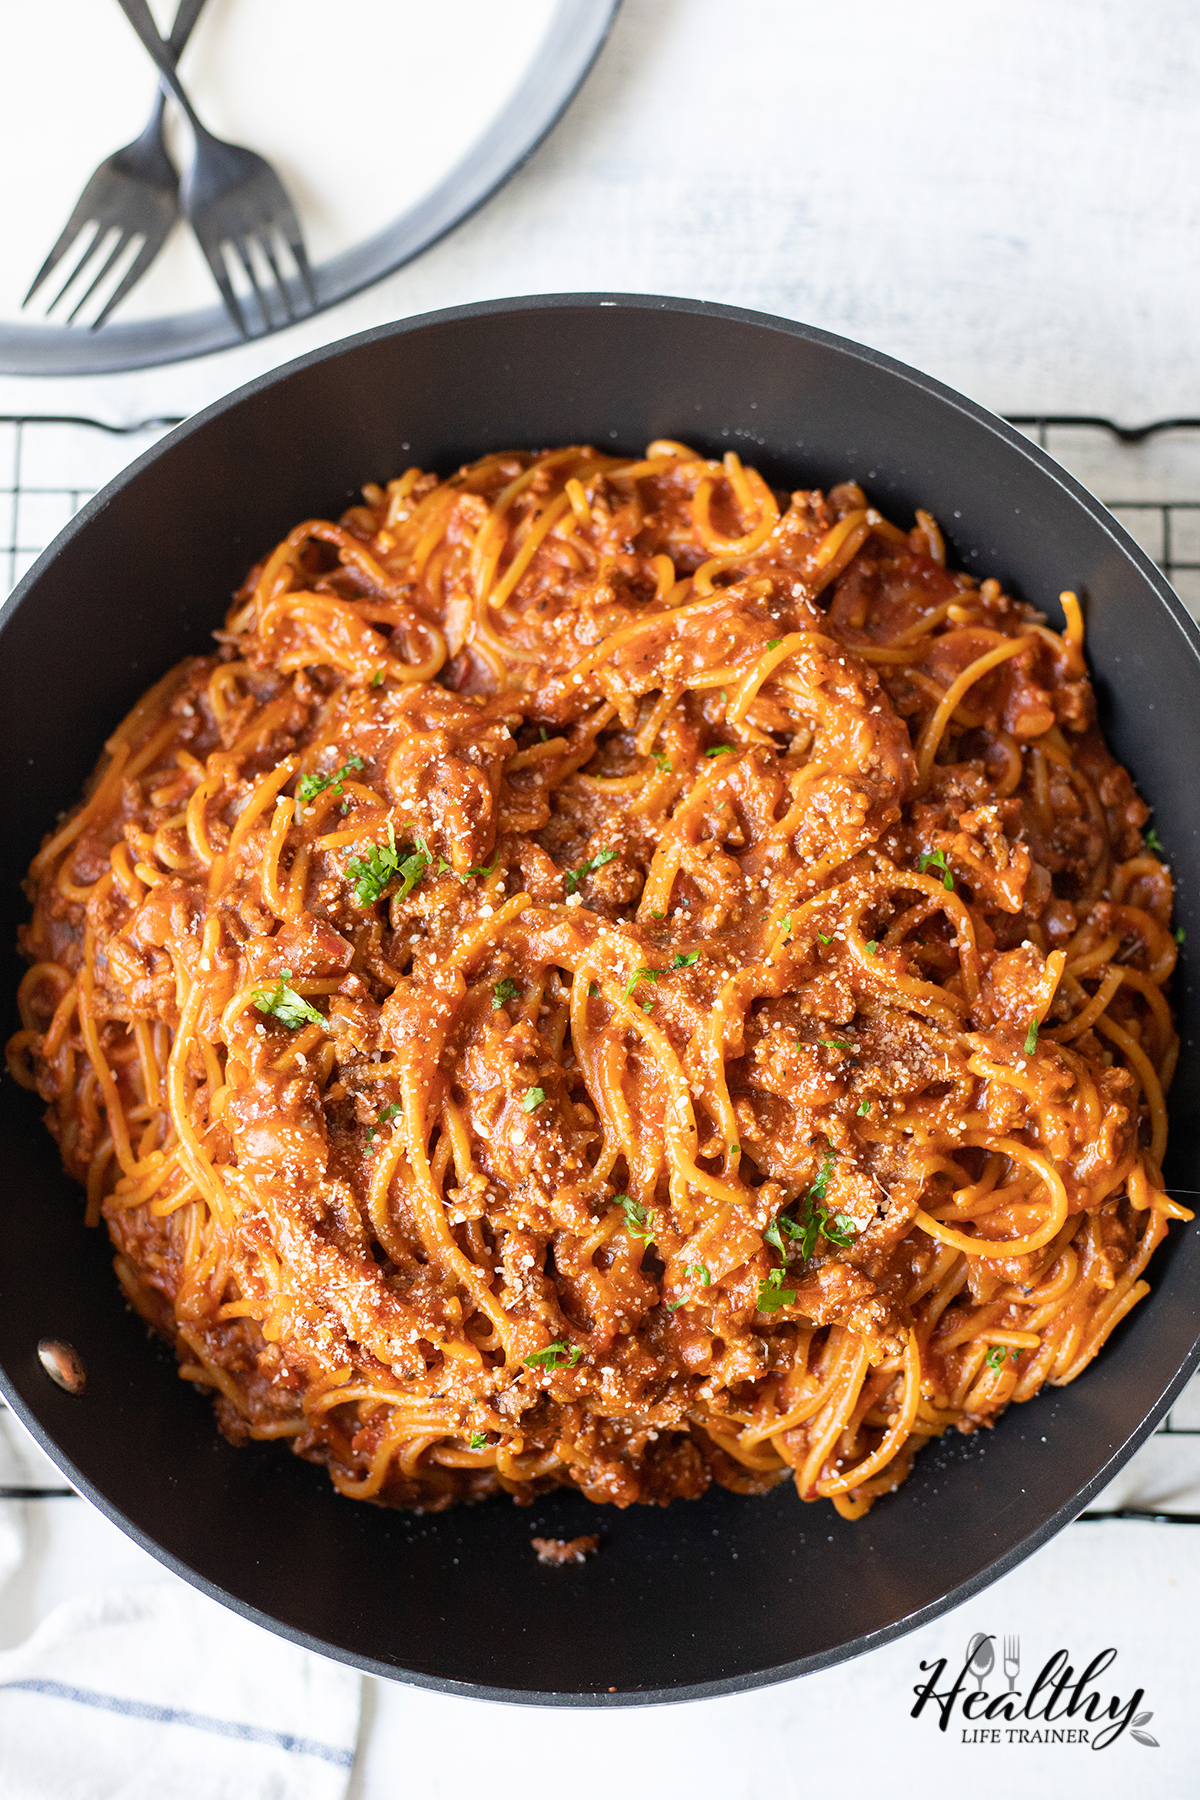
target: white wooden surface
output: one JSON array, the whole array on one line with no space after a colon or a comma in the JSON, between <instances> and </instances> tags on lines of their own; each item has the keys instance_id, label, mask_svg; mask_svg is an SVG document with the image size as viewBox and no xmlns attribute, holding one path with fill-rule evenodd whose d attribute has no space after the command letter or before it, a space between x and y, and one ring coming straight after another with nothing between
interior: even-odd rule
<instances>
[{"instance_id":1,"label":"white wooden surface","mask_svg":"<svg viewBox=\"0 0 1200 1800\"><path fill-rule=\"evenodd\" d=\"M1130 418L1200 410L1196 291L1200 214L1200 12L1189 0L863 0L850 7L817 6L814 0L629 0L583 94L525 169L479 214L415 264L332 312L268 341L195 364L91 381L0 381L0 410L79 410L83 396L122 418L153 410L187 411L305 349L383 320L439 306L517 292L604 288L690 294L781 312L844 333L914 362L1001 411L1102 411ZM5 109L25 110L35 144L51 98L37 72L5 84ZM344 43L345 21L329 0L329 32ZM124 22L114 17L114 56L124 60ZM81 179L104 144L79 149ZM409 71L397 68L396 104L402 108ZM273 0L284 31L291 0Z\"/></svg>"},{"instance_id":2,"label":"white wooden surface","mask_svg":"<svg viewBox=\"0 0 1200 1800\"><path fill-rule=\"evenodd\" d=\"M417 263L342 307L288 333L199 363L94 380L0 381L0 411L99 413L116 421L192 409L303 350L392 317L505 293L608 288L699 295L788 314L864 340L927 369L998 410L1110 413L1128 421L1200 411L1196 272L1200 254L1200 11L1188 0L861 0L851 9L799 0L627 0L613 37L579 101L530 163L486 209ZM1200 1726L1189 1682L1200 1590L1200 1527L1077 1524L1003 1582L939 1625L839 1670L754 1695L650 1712L537 1714L367 1683L362 1746L350 1790L360 1800L434 1800L480 1782L499 1800L554 1782L581 1800L682 1792L754 1800L864 1782L907 1800L951 1781L979 1796L1126 1796L1133 1782L1162 1798L1196 1795ZM908 1717L921 1659L959 1657L975 1630L1019 1635L1026 1661L1064 1645L1076 1662L1111 1644L1119 1651L1108 1691L1144 1688L1158 1749L1123 1740L1099 1754L1077 1744L963 1743L961 1720L943 1735L929 1716ZM18 1568L0 1593L0 1641L18 1642L58 1599L98 1586L160 1578L160 1570L81 1501L0 1510ZM1155 1440L1115 1496L1199 1506L1200 1456ZM1129 463L1130 497L1194 490L1190 471L1154 449ZM49 68L6 86L6 107L45 108ZM79 145L84 168L103 147ZM347 15L329 5L331 35Z\"/></svg>"}]
</instances>

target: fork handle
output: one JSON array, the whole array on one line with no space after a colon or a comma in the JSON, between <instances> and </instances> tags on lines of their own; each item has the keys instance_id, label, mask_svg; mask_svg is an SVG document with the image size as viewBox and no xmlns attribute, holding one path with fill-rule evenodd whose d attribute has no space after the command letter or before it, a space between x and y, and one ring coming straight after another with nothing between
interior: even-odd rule
<instances>
[{"instance_id":1,"label":"fork handle","mask_svg":"<svg viewBox=\"0 0 1200 1800\"><path fill-rule=\"evenodd\" d=\"M159 70L161 80L182 108L194 132L201 135L207 135L178 79L175 70L176 55L161 38L146 0L116 0L119 6ZM193 5L197 14L199 9L194 0L183 0L184 5ZM174 40L179 21L178 16L171 35Z\"/></svg>"},{"instance_id":2,"label":"fork handle","mask_svg":"<svg viewBox=\"0 0 1200 1800\"><path fill-rule=\"evenodd\" d=\"M176 65L208 0L180 0L170 34L166 41L168 51ZM160 77L147 131L149 135L162 141L162 126L165 102L168 90L164 86Z\"/></svg>"},{"instance_id":3,"label":"fork handle","mask_svg":"<svg viewBox=\"0 0 1200 1800\"><path fill-rule=\"evenodd\" d=\"M177 63L208 0L180 0L169 36L166 41L168 50Z\"/></svg>"}]
</instances>

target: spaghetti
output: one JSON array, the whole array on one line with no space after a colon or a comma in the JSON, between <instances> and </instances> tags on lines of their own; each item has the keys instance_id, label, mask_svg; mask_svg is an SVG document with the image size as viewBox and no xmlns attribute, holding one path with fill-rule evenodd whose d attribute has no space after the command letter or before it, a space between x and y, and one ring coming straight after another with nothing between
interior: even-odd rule
<instances>
[{"instance_id":1,"label":"spaghetti","mask_svg":"<svg viewBox=\"0 0 1200 1800\"><path fill-rule=\"evenodd\" d=\"M711 1481L750 1494L785 1478L854 1518L903 1480L921 1443L953 1426L967 1433L1084 1368L1147 1289L1145 1267L1180 1209L1163 1191L1164 1102L1179 1044L1164 991L1176 960L1171 879L1132 784L1098 734L1074 595L1060 636L997 583L951 572L932 517L903 532L852 486L780 496L753 469L660 440L632 463L588 448L490 455L443 481L413 468L333 522L301 523L247 579L210 656L189 658L153 688L112 736L85 798L35 856L12 1072L42 1095L65 1162L111 1234L124 1293L177 1348L183 1377L210 1391L228 1437L285 1438L349 1496L421 1508L566 1484L616 1505L699 1495Z\"/></svg>"}]
</instances>

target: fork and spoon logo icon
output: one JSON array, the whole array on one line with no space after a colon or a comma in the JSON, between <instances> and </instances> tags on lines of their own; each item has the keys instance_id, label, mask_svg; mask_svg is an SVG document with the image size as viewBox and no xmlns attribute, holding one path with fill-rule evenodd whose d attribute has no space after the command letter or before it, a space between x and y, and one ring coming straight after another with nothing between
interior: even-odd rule
<instances>
[{"instance_id":1,"label":"fork and spoon logo icon","mask_svg":"<svg viewBox=\"0 0 1200 1800\"><path fill-rule=\"evenodd\" d=\"M1155 1714L1142 1706L1146 1690L1138 1686L1128 1698L1103 1692L1099 1682L1119 1656L1113 1645L1094 1654L1078 1671L1065 1647L1055 1649L1024 1689L1018 1686L1022 1665L1020 1637L977 1632L969 1638L962 1663L952 1670L947 1656L919 1663L925 1680L913 1690L916 1702L909 1716L918 1719L928 1706L937 1713L939 1731L947 1731L957 1711L964 1743L1080 1744L1094 1751L1106 1749L1126 1733L1141 1746L1158 1747L1158 1740L1145 1729ZM989 1678L1001 1672L1008 1686L988 1688Z\"/></svg>"},{"instance_id":2,"label":"fork and spoon logo icon","mask_svg":"<svg viewBox=\"0 0 1200 1800\"><path fill-rule=\"evenodd\" d=\"M983 1691L985 1681L995 1667L995 1655L992 1636L977 1632L969 1641L966 1655L967 1665L979 1691ZM1020 1637L1006 1635L1003 1644L1002 1665L1004 1675L1008 1683L1008 1694L1015 1693L1017 1680L1020 1670Z\"/></svg>"}]
</instances>

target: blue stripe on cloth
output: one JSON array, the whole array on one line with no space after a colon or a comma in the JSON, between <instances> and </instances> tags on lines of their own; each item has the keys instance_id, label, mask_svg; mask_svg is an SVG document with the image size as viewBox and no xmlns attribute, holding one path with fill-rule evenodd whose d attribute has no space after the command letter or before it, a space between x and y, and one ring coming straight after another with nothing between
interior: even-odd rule
<instances>
[{"instance_id":1,"label":"blue stripe on cloth","mask_svg":"<svg viewBox=\"0 0 1200 1800\"><path fill-rule=\"evenodd\" d=\"M153 1722L177 1724L243 1742L259 1743L294 1754L314 1757L347 1769L352 1768L354 1752L315 1740L176 1708L171 1708L42 1679L25 1679L0 1683L0 1691L22 1690Z\"/></svg>"}]
</instances>

